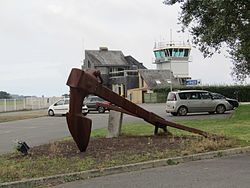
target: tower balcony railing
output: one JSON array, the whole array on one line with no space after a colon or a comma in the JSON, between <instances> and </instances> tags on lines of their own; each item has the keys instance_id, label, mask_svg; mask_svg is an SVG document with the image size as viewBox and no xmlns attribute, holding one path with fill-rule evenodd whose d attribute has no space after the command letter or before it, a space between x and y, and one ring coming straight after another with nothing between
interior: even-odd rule
<instances>
[{"instance_id":1,"label":"tower balcony railing","mask_svg":"<svg viewBox=\"0 0 250 188\"><path fill-rule=\"evenodd\" d=\"M156 57L152 58L152 60L153 64L164 63L164 62L166 63L175 62L173 61L178 61L183 62L181 61L186 62L190 62L190 59L192 58L186 57L167 57L155 58Z\"/></svg>"},{"instance_id":2,"label":"tower balcony railing","mask_svg":"<svg viewBox=\"0 0 250 188\"><path fill-rule=\"evenodd\" d=\"M168 48L170 47L175 48L186 48L191 49L191 45L190 42L186 41L188 42L180 41L163 41L159 42L155 42L154 49L154 50Z\"/></svg>"}]
</instances>

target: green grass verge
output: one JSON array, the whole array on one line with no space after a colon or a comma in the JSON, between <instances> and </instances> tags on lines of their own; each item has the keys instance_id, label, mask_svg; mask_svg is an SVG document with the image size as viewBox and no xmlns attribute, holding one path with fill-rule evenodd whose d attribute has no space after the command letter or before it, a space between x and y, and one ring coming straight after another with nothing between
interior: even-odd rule
<instances>
[{"instance_id":1,"label":"green grass verge","mask_svg":"<svg viewBox=\"0 0 250 188\"><path fill-rule=\"evenodd\" d=\"M206 139L192 142L187 144L185 142L181 148L174 149L170 149L163 151L157 151L138 154L136 155L132 153L126 154L117 154L111 158L98 162L99 158L94 158L90 156L80 157L72 157L68 158L63 156L41 156L33 159L32 156L20 157L20 154L16 153L8 154L0 156L0 183L5 182L27 179L37 177L53 175L57 174L74 172L92 169L94 168L101 169L105 167L139 162L176 156L180 156L209 151L234 147L249 145L250 139L250 105L245 105L239 107L235 112L233 116L228 119L206 120L201 120L179 121L183 124L216 134L223 135L230 138L229 140L224 140L220 142ZM122 134L131 135L153 135L154 127L145 123L140 124L127 124L122 127ZM106 129L93 130L91 137L102 137L106 136ZM175 135L190 135L190 133L171 128L168 130Z\"/></svg>"},{"instance_id":2,"label":"green grass verge","mask_svg":"<svg viewBox=\"0 0 250 188\"><path fill-rule=\"evenodd\" d=\"M215 142L207 139L199 140L198 144L196 140L187 144L183 141L181 148L169 149L162 151L143 152L143 151L139 154L134 154L130 151L124 151L124 153L117 153L111 156L106 156L102 159L98 158L100 157L95 158L90 156L86 156L83 158L84 154L77 157L49 156L51 155L34 158L28 155L23 157L18 153L9 154L0 156L0 184L4 182L8 182L28 179L55 175L60 174L76 172L94 169L101 169L114 166L130 164L152 160L161 159L178 156L183 156L196 153L200 153L205 151L209 151L229 148L237 143L233 141L227 141Z\"/></svg>"},{"instance_id":3,"label":"green grass verge","mask_svg":"<svg viewBox=\"0 0 250 188\"><path fill-rule=\"evenodd\" d=\"M243 105L236 109L235 112L230 118L226 119L212 119L200 120L180 121L180 123L181 123L191 127L197 128L211 133L220 135L241 140L248 142L250 142L250 105ZM171 129L172 132L176 134L184 134L183 131L175 130Z\"/></svg>"},{"instance_id":4,"label":"green grass verge","mask_svg":"<svg viewBox=\"0 0 250 188\"><path fill-rule=\"evenodd\" d=\"M4 122L13 121L21 120L26 119L30 119L40 117L46 116L47 114L48 113L44 110L45 111L17 111L13 113L15 113L14 115L11 113L1 113L0 116L0 123Z\"/></svg>"},{"instance_id":5,"label":"green grass verge","mask_svg":"<svg viewBox=\"0 0 250 188\"><path fill-rule=\"evenodd\" d=\"M13 99L7 99L6 102L6 104L2 98L0 101L0 106L5 106L3 105L10 106L14 106L16 102L17 107L19 105L23 105L24 104L24 100L22 99L17 99L16 101Z\"/></svg>"},{"instance_id":6,"label":"green grass verge","mask_svg":"<svg viewBox=\"0 0 250 188\"><path fill-rule=\"evenodd\" d=\"M226 119L206 119L178 121L176 122L184 125L202 130L214 134L245 141L250 143L250 105L243 105L236 109L234 113L230 118ZM134 124L124 124L122 128L122 133L129 135L151 135L154 131L154 126L147 123L136 123ZM172 134L177 135L191 135L192 133L180 130L174 128L168 127L168 129ZM92 136L97 137L104 137L107 133L107 129L98 129L92 131Z\"/></svg>"}]
</instances>

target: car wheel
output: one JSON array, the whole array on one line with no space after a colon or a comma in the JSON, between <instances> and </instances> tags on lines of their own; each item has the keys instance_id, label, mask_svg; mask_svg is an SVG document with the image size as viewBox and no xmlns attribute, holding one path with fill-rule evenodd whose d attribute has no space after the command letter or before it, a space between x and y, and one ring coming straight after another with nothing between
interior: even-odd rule
<instances>
[{"instance_id":1,"label":"car wheel","mask_svg":"<svg viewBox=\"0 0 250 188\"><path fill-rule=\"evenodd\" d=\"M176 112L172 112L170 113L174 116L177 116L177 113Z\"/></svg>"},{"instance_id":2,"label":"car wheel","mask_svg":"<svg viewBox=\"0 0 250 188\"><path fill-rule=\"evenodd\" d=\"M178 115L182 116L186 116L188 111L186 107L185 106L181 106L178 110Z\"/></svg>"},{"instance_id":3,"label":"car wheel","mask_svg":"<svg viewBox=\"0 0 250 188\"><path fill-rule=\"evenodd\" d=\"M99 109L97 109L99 113L104 113L105 112L105 108L101 106L99 107L97 108Z\"/></svg>"},{"instance_id":4,"label":"car wheel","mask_svg":"<svg viewBox=\"0 0 250 188\"><path fill-rule=\"evenodd\" d=\"M224 105L218 105L216 108L216 113L221 114L223 114L225 111L226 110Z\"/></svg>"},{"instance_id":5,"label":"car wheel","mask_svg":"<svg viewBox=\"0 0 250 188\"><path fill-rule=\"evenodd\" d=\"M85 112L87 113L83 113L84 117L85 116L89 113Z\"/></svg>"},{"instance_id":6,"label":"car wheel","mask_svg":"<svg viewBox=\"0 0 250 188\"><path fill-rule=\"evenodd\" d=\"M54 116L54 111L53 110L49 110L48 113L49 116Z\"/></svg>"}]
</instances>

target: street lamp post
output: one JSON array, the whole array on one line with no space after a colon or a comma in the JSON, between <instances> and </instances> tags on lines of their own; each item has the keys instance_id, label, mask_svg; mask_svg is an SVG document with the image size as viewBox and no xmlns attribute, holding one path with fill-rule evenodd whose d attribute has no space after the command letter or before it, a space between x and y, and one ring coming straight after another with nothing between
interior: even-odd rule
<instances>
[{"instance_id":1,"label":"street lamp post","mask_svg":"<svg viewBox=\"0 0 250 188\"><path fill-rule=\"evenodd\" d=\"M170 60L170 91L172 91L172 71L171 62L171 58Z\"/></svg>"}]
</instances>

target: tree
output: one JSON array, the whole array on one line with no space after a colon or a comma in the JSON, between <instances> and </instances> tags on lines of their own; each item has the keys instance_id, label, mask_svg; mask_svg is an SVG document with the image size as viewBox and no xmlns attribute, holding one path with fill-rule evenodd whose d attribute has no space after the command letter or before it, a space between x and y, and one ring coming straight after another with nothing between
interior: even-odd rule
<instances>
[{"instance_id":1,"label":"tree","mask_svg":"<svg viewBox=\"0 0 250 188\"><path fill-rule=\"evenodd\" d=\"M181 12L179 19L182 26L182 31L188 29L191 34L193 43L198 46L199 50L203 53L204 57L211 57L216 52L220 53L222 46L226 45L231 59L234 65L233 71L232 73L235 78L239 80L243 80L250 75L250 4L250 0L164 0L165 5L173 5L177 3L181 3Z\"/></svg>"},{"instance_id":2,"label":"tree","mask_svg":"<svg viewBox=\"0 0 250 188\"><path fill-rule=\"evenodd\" d=\"M0 91L0 99L10 99L11 98L10 94L4 91Z\"/></svg>"}]
</instances>

